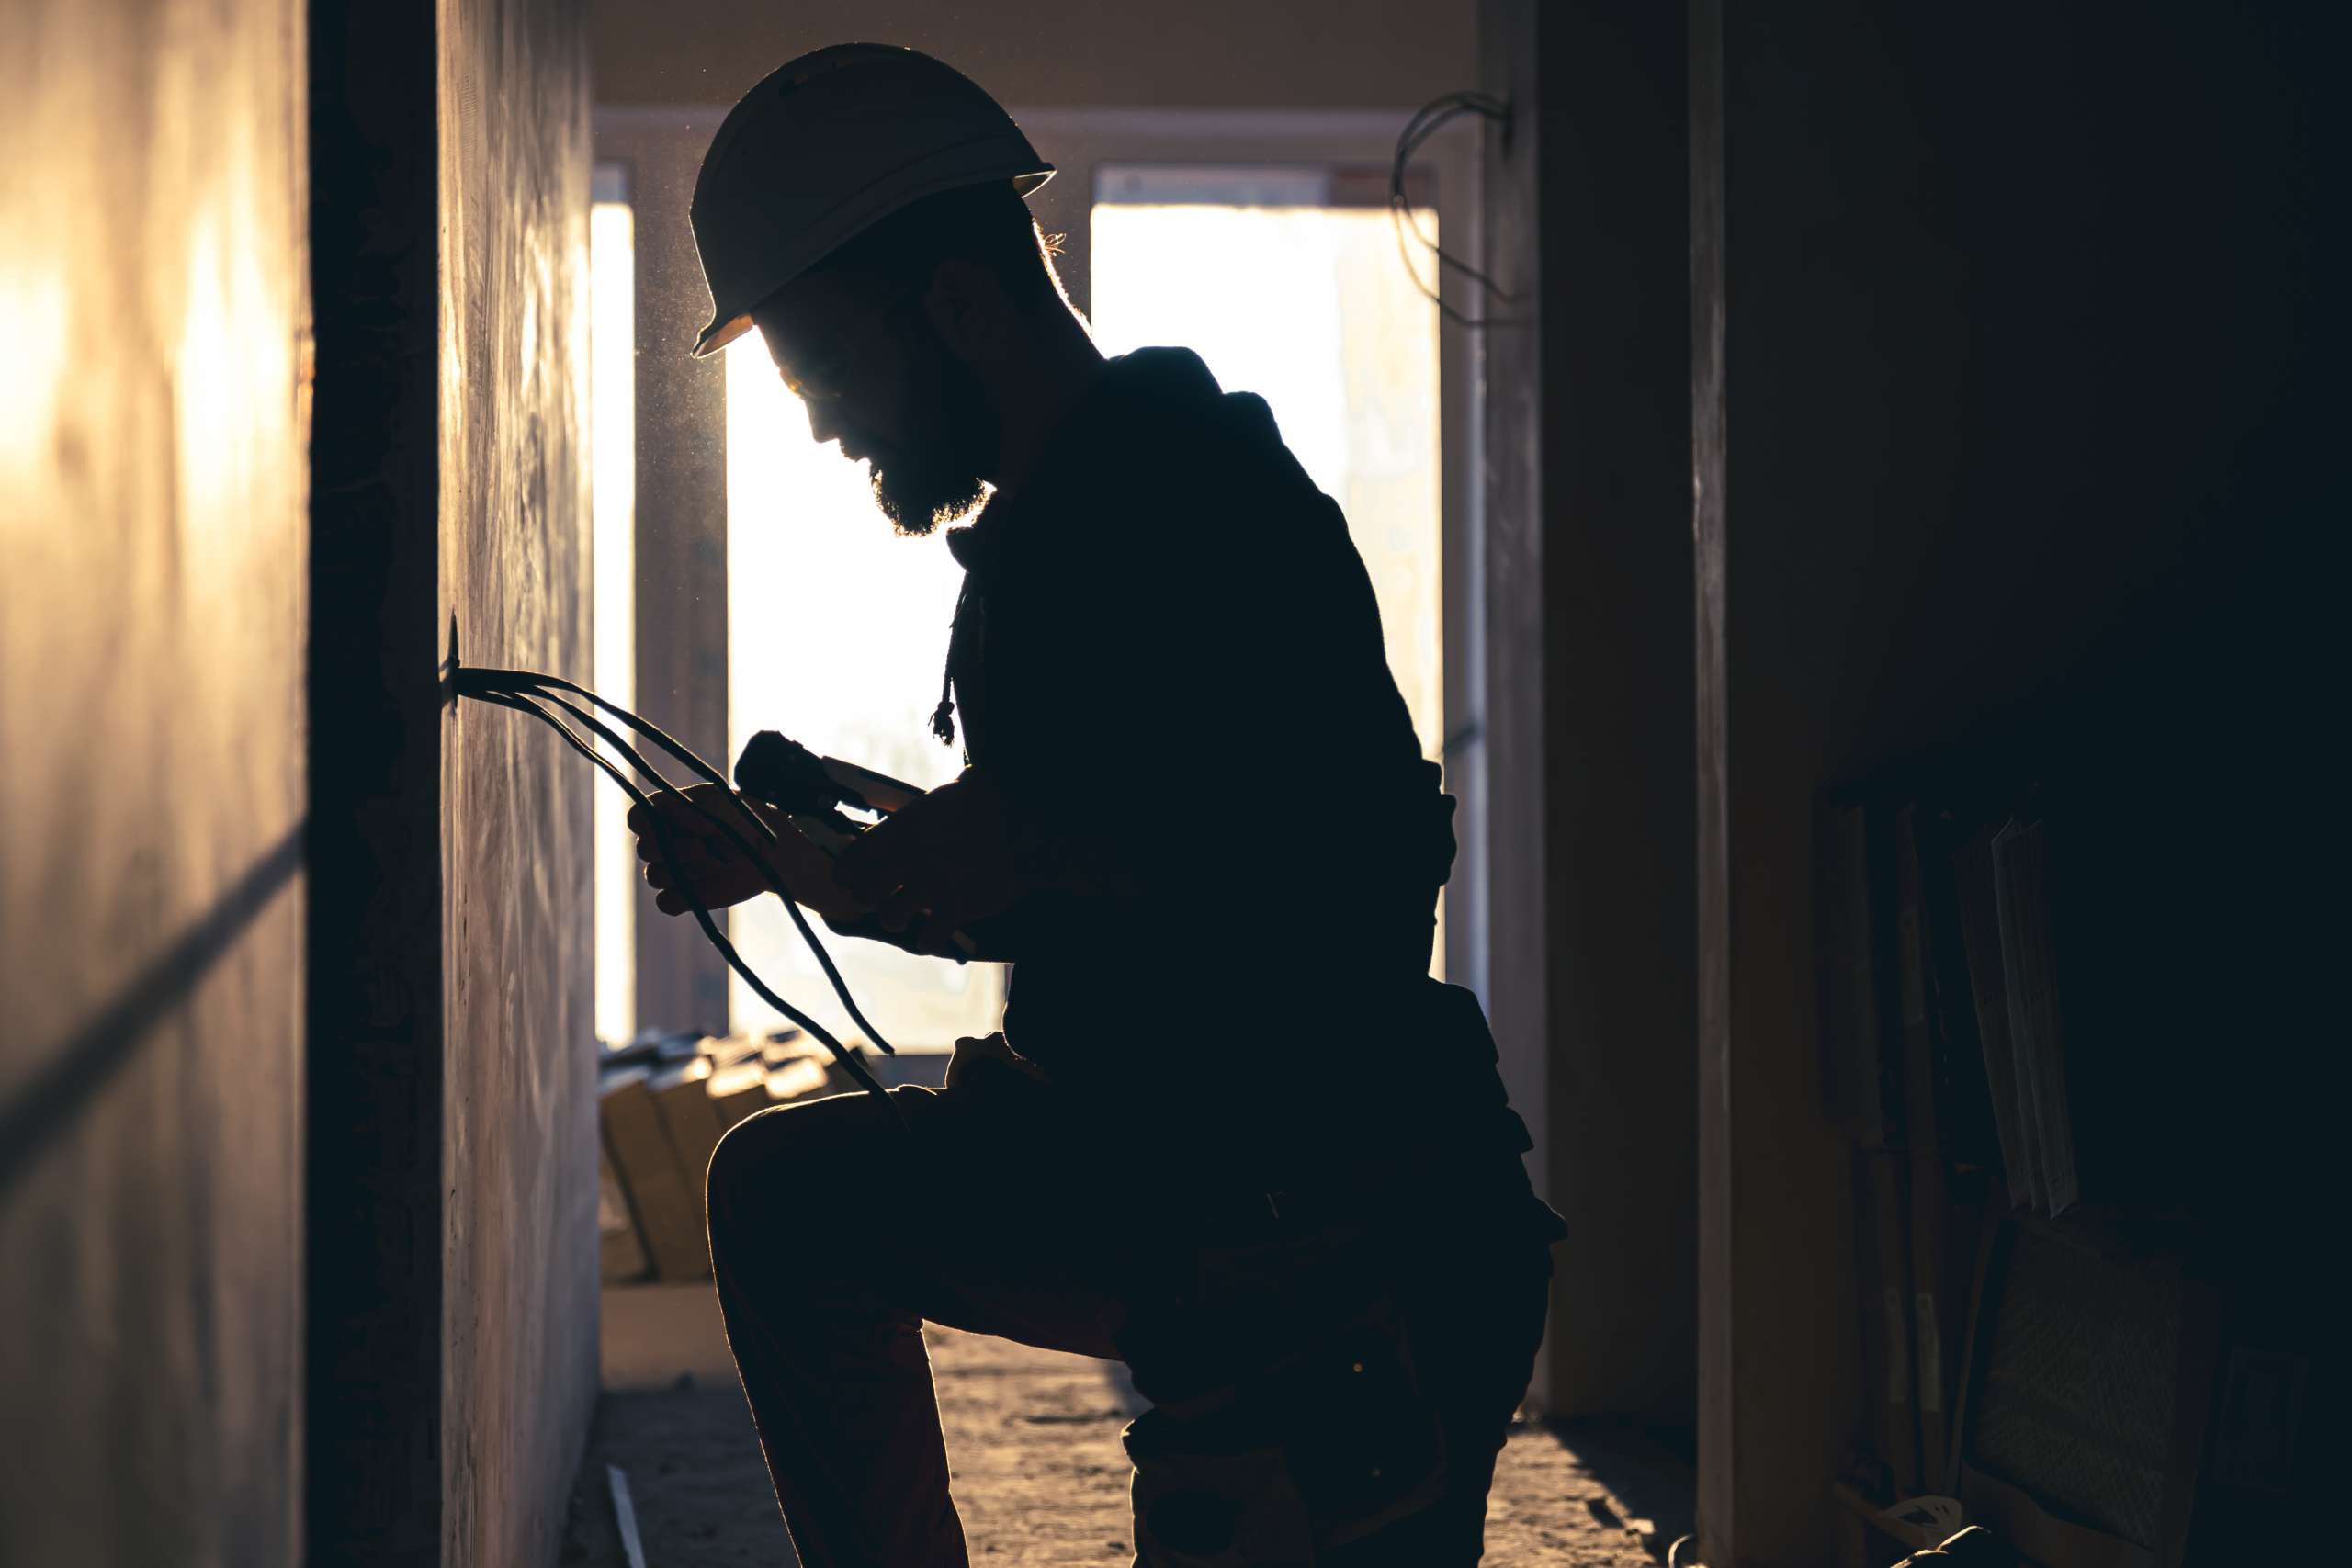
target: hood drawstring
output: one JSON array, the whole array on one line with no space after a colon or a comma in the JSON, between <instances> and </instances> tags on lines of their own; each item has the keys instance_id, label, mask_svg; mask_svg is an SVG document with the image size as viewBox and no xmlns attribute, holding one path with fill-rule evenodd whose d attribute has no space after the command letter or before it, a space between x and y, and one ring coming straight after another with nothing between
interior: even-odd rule
<instances>
[{"instance_id":1,"label":"hood drawstring","mask_svg":"<svg viewBox=\"0 0 2352 1568\"><path fill-rule=\"evenodd\" d=\"M953 558L966 570L954 611L939 704L932 715L931 728L944 745L955 745L956 735L955 692L957 666L971 651L968 645L980 635L985 616L985 585L996 565L1001 547L1000 525L990 525L989 518L1001 513L1003 502L994 493L973 522L947 530L944 539ZM966 734L966 760L969 761L970 738Z\"/></svg>"},{"instance_id":2,"label":"hood drawstring","mask_svg":"<svg viewBox=\"0 0 2352 1568\"><path fill-rule=\"evenodd\" d=\"M931 728L944 745L954 745L956 735L954 695L954 683L959 647L964 636L965 612L973 592L973 578L968 570L960 591L951 625L949 643L943 674L940 701L932 716Z\"/></svg>"}]
</instances>

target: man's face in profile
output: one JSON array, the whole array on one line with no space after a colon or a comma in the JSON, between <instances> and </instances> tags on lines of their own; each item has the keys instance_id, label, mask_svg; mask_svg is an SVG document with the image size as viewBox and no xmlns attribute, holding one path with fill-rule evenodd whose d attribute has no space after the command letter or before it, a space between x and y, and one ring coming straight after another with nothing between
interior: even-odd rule
<instances>
[{"instance_id":1,"label":"man's face in profile","mask_svg":"<svg viewBox=\"0 0 2352 1568\"><path fill-rule=\"evenodd\" d=\"M983 477L997 459L999 417L978 380L941 340L925 312L922 291L855 275L820 273L797 281L752 312L778 371L807 407L812 439L838 443L845 457L868 463L876 502L899 532L921 536L969 512L984 495Z\"/></svg>"}]
</instances>

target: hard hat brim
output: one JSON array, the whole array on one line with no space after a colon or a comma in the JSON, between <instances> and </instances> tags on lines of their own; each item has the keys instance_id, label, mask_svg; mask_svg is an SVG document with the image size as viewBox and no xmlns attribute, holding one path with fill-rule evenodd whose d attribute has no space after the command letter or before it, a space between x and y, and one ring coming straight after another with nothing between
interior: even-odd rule
<instances>
[{"instance_id":1,"label":"hard hat brim","mask_svg":"<svg viewBox=\"0 0 2352 1568\"><path fill-rule=\"evenodd\" d=\"M911 203L947 191L1009 178L1017 195L1025 197L1048 182L1057 171L1055 165L1042 160L1023 160L1027 167L1012 171L992 159L989 167L936 175L891 191L869 193L869 198L806 238L799 255L791 258L751 298L715 303L714 315L697 337L691 355L697 359L712 356L752 329L752 310L859 234Z\"/></svg>"}]
</instances>

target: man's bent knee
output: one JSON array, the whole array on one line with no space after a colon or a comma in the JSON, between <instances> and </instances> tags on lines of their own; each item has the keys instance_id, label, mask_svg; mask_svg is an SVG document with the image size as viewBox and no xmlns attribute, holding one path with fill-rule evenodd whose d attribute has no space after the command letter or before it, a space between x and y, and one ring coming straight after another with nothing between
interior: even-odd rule
<instances>
[{"instance_id":1,"label":"man's bent knee","mask_svg":"<svg viewBox=\"0 0 2352 1568\"><path fill-rule=\"evenodd\" d=\"M820 1216L831 1199L854 1184L864 1186L886 1162L877 1157L877 1143L894 1123L888 1110L865 1093L838 1095L761 1111L735 1125L721 1137L706 1173L705 1201L714 1251L729 1244L747 1224L765 1231L763 1219L791 1212L797 1231Z\"/></svg>"}]
</instances>

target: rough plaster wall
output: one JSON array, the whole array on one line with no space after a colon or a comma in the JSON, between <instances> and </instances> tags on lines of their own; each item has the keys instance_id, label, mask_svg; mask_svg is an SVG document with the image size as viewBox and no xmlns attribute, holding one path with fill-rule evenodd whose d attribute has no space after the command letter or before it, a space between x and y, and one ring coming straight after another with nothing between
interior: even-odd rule
<instances>
[{"instance_id":1,"label":"rough plaster wall","mask_svg":"<svg viewBox=\"0 0 2352 1568\"><path fill-rule=\"evenodd\" d=\"M518 716L470 704L450 715L443 760L445 1104L443 1562L496 1568L553 1561L569 1481L582 1450L597 1378L590 772L543 728ZM590 652L586 236L590 154L586 39L579 10L552 0L445 0L440 6L440 287L441 621L454 624L463 658L587 678Z\"/></svg>"},{"instance_id":2,"label":"rough plaster wall","mask_svg":"<svg viewBox=\"0 0 2352 1568\"><path fill-rule=\"evenodd\" d=\"M300 1104L306 296L300 12L286 0L223 0L206 6L28 0L8 6L0 67L0 1564L288 1564L299 1551Z\"/></svg>"}]
</instances>

